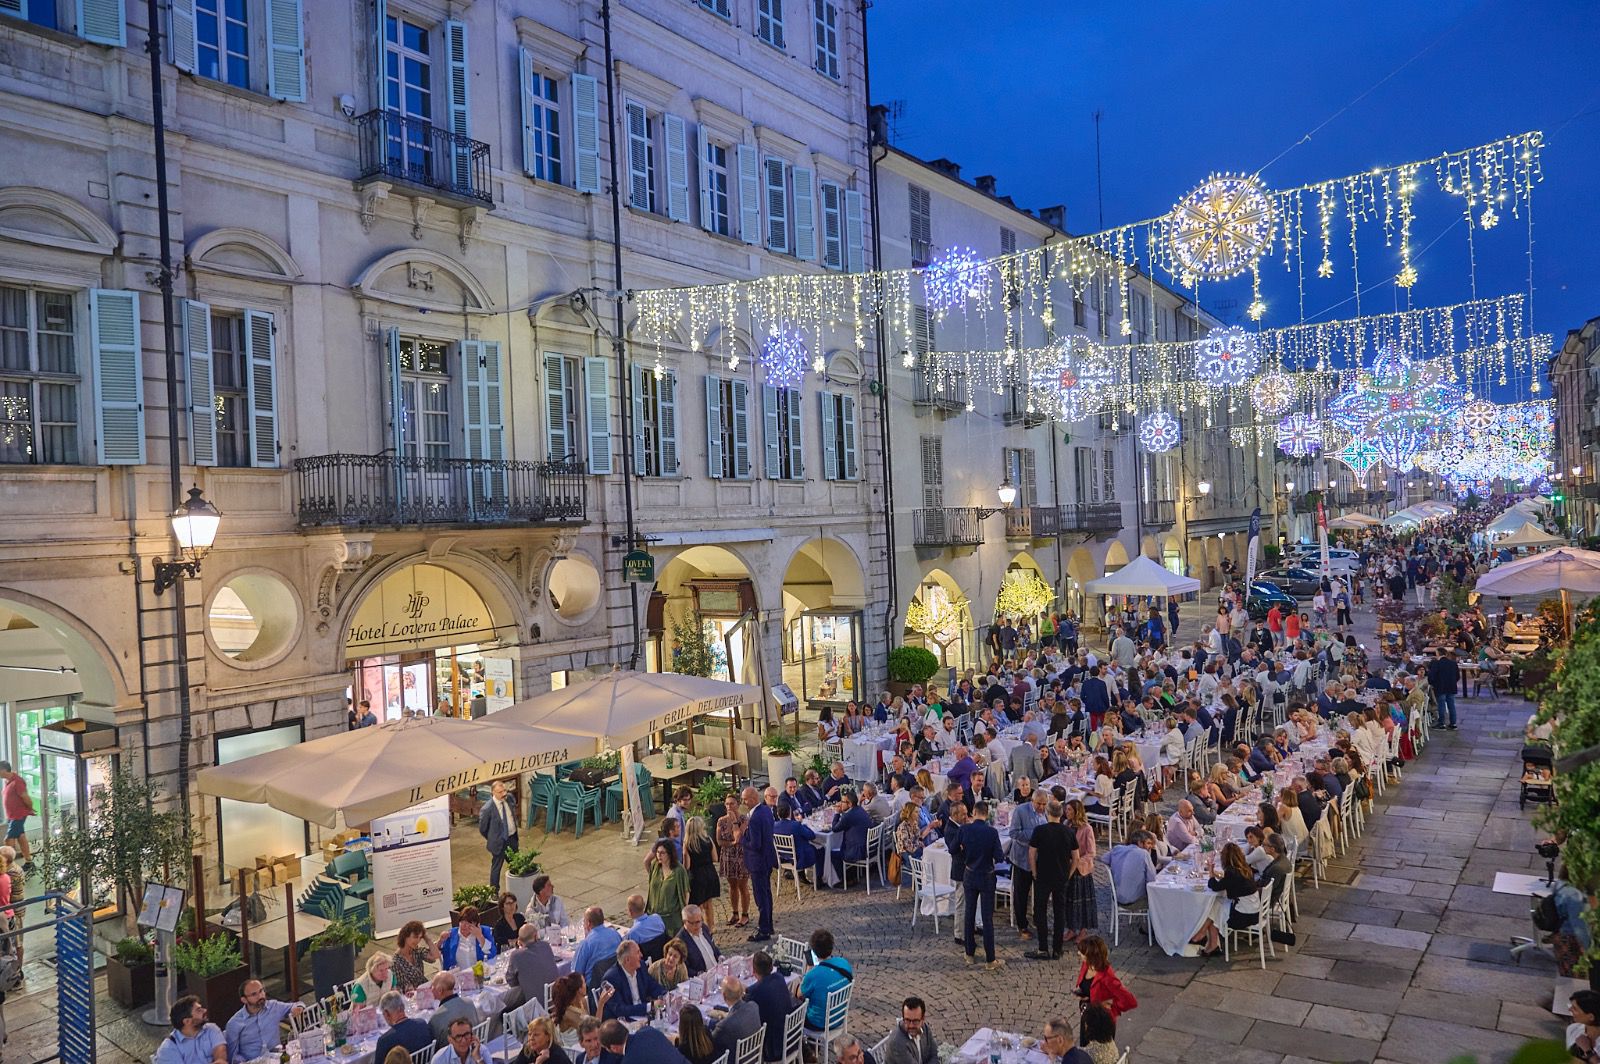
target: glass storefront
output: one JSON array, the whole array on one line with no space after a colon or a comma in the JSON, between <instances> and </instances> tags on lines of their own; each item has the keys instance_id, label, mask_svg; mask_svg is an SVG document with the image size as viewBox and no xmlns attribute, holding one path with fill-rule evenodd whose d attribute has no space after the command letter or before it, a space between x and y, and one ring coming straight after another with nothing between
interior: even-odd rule
<instances>
[{"instance_id":1,"label":"glass storefront","mask_svg":"<svg viewBox=\"0 0 1600 1064\"><path fill-rule=\"evenodd\" d=\"M52 825L58 823L61 803L57 796L45 792L38 732L42 726L62 721L72 715L70 699L42 703L22 704L10 708L6 715L6 747L16 771L25 779L29 795L35 796L35 815L28 818L26 828L31 839L37 840L42 832L48 833Z\"/></svg>"},{"instance_id":2,"label":"glass storefront","mask_svg":"<svg viewBox=\"0 0 1600 1064\"><path fill-rule=\"evenodd\" d=\"M783 679L804 703L814 700L843 702L861 697L862 615L859 611L838 612L829 610L804 611L788 622L784 645Z\"/></svg>"},{"instance_id":3,"label":"glass storefront","mask_svg":"<svg viewBox=\"0 0 1600 1064\"><path fill-rule=\"evenodd\" d=\"M362 659L353 665L352 685L348 693L355 701L368 700L380 721L427 715L479 716L511 704L516 664L503 650L490 652L476 643L456 647Z\"/></svg>"},{"instance_id":4,"label":"glass storefront","mask_svg":"<svg viewBox=\"0 0 1600 1064\"><path fill-rule=\"evenodd\" d=\"M308 822L264 804L218 799L218 829L220 864L224 870L241 867L254 868L256 856L300 855L309 851ZM222 765L300 743L304 736L303 724L299 721L270 728L217 736L215 744L216 764Z\"/></svg>"},{"instance_id":5,"label":"glass storefront","mask_svg":"<svg viewBox=\"0 0 1600 1064\"><path fill-rule=\"evenodd\" d=\"M94 751L87 747L81 752L72 752L75 736L51 729L51 740L60 748L54 749L40 742L36 750L41 778L40 792L45 810L45 838L41 840L46 848L49 844L48 838L69 824L88 830L89 807L95 802L97 792L109 786L119 764L120 756L115 746L103 751ZM87 883L91 902L98 915L114 912L118 906L115 885L110 879L96 879ZM114 734L115 730L108 725L79 722L92 731L106 731ZM81 902L82 888L72 892Z\"/></svg>"}]
</instances>

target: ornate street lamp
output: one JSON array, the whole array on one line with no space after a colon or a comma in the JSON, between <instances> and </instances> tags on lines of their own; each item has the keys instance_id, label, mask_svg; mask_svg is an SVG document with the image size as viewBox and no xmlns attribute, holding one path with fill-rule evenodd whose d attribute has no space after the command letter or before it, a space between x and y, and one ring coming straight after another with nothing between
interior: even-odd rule
<instances>
[{"instance_id":1,"label":"ornate street lamp","mask_svg":"<svg viewBox=\"0 0 1600 1064\"><path fill-rule=\"evenodd\" d=\"M171 587L184 576L197 577L200 572L201 560L213 547L222 515L204 496L198 486L189 488L188 498L174 510L170 518L174 535L179 547L178 558L170 561L156 560L154 590L158 596Z\"/></svg>"}]
</instances>

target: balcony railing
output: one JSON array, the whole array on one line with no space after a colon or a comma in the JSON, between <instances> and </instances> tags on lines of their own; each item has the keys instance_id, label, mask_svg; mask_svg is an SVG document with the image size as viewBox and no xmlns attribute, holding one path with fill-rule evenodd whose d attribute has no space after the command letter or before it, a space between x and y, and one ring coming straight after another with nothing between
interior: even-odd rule
<instances>
[{"instance_id":1,"label":"balcony railing","mask_svg":"<svg viewBox=\"0 0 1600 1064\"><path fill-rule=\"evenodd\" d=\"M1165 527L1172 526L1175 522L1175 506L1172 500L1141 500L1140 505L1141 523L1149 527Z\"/></svg>"},{"instance_id":2,"label":"balcony railing","mask_svg":"<svg viewBox=\"0 0 1600 1064\"><path fill-rule=\"evenodd\" d=\"M965 409L968 400L966 376L964 372L939 372L932 375L920 369L915 373L913 399L914 405L931 407L942 410L952 411Z\"/></svg>"},{"instance_id":3,"label":"balcony railing","mask_svg":"<svg viewBox=\"0 0 1600 1064\"><path fill-rule=\"evenodd\" d=\"M971 507L953 508L920 508L913 511L913 541L916 546L948 547L953 546L975 546L983 543L982 524L976 509Z\"/></svg>"},{"instance_id":4,"label":"balcony railing","mask_svg":"<svg viewBox=\"0 0 1600 1064\"><path fill-rule=\"evenodd\" d=\"M379 109L355 118L359 145L359 181L386 179L411 183L472 205L493 206L489 145L414 117Z\"/></svg>"},{"instance_id":5,"label":"balcony railing","mask_svg":"<svg viewBox=\"0 0 1600 1064\"><path fill-rule=\"evenodd\" d=\"M1036 507L1023 506L1005 508L1004 514L1006 535L1008 539L1030 539L1034 536L1033 523L1033 517Z\"/></svg>"},{"instance_id":6,"label":"balcony railing","mask_svg":"<svg viewBox=\"0 0 1600 1064\"><path fill-rule=\"evenodd\" d=\"M1117 503L1091 503L1033 507L1030 520L1033 536L1044 537L1066 534L1120 530L1122 526L1121 506Z\"/></svg>"},{"instance_id":7,"label":"balcony railing","mask_svg":"<svg viewBox=\"0 0 1600 1064\"><path fill-rule=\"evenodd\" d=\"M337 454L297 459L294 464L298 491L298 518L300 525L391 526L430 524L512 524L583 523L586 519L586 473L581 463L564 461L536 462L471 459L434 459L406 456Z\"/></svg>"}]
</instances>

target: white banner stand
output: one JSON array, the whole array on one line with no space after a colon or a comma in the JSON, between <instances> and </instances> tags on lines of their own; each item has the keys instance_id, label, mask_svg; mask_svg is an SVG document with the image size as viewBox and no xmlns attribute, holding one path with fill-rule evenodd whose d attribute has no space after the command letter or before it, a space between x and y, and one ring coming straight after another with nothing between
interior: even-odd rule
<instances>
[{"instance_id":1,"label":"white banner stand","mask_svg":"<svg viewBox=\"0 0 1600 1064\"><path fill-rule=\"evenodd\" d=\"M624 819L633 845L639 845L645 830L643 807L637 789L639 785L634 769L633 744L629 743L622 746L621 751L622 793L624 808Z\"/></svg>"}]
</instances>

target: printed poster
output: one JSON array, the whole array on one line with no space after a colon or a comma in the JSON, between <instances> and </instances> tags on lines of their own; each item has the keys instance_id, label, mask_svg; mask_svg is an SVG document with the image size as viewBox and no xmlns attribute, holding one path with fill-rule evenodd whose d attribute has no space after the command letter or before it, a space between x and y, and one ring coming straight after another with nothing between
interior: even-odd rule
<instances>
[{"instance_id":1,"label":"printed poster","mask_svg":"<svg viewBox=\"0 0 1600 1064\"><path fill-rule=\"evenodd\" d=\"M450 846L450 820L448 795L371 821L374 936L379 938L394 934L409 920L419 920L428 925L448 923L453 891Z\"/></svg>"}]
</instances>

